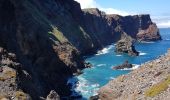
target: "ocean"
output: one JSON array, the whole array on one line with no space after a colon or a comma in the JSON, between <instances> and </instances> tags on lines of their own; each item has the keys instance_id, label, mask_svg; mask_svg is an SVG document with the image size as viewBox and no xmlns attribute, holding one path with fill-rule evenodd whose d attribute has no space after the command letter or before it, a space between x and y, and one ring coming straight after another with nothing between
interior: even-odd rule
<instances>
[{"instance_id":1,"label":"ocean","mask_svg":"<svg viewBox=\"0 0 170 100\"><path fill-rule=\"evenodd\" d=\"M141 64L148 61L153 60L162 55L166 53L168 48L170 48L170 28L168 29L169 28L165 29L160 29L160 33L162 37L162 40L160 41L153 42L137 43L135 44L136 50L140 52L140 55L136 57L129 56L126 54L116 54L114 51L114 44L108 46L101 50L96 54L95 55L86 57L86 62L90 62L93 66L92 68L88 68L83 70L84 73L76 77L70 79L69 82L76 83L73 88L76 92L82 95L84 97L80 100L86 100L91 96L92 96L96 95L99 88L103 86L109 82L110 80L115 78L121 75L126 74L133 70L134 69L138 68L140 64ZM130 69L116 70L112 70L112 67L118 65L122 64L122 63L127 60L130 62L130 63L135 65L136 66Z\"/></svg>"}]
</instances>

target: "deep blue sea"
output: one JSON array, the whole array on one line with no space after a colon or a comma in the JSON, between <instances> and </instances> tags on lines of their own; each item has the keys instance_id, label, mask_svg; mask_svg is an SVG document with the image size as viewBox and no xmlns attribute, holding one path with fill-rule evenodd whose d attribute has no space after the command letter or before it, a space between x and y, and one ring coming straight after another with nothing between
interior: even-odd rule
<instances>
[{"instance_id":1,"label":"deep blue sea","mask_svg":"<svg viewBox=\"0 0 170 100\"><path fill-rule=\"evenodd\" d=\"M98 51L98 53L93 56L90 56L86 58L86 62L90 62L93 66L92 68L84 69L83 72L85 72L81 75L74 78L78 79L78 83L76 86L75 90L80 93L81 93L84 99L85 100L94 95L97 94L97 90L101 87L108 83L110 80L115 78L119 76L120 75L129 73L132 70L140 66L137 66L145 62L155 59L161 55L165 54L166 53L168 48L170 48L170 28L168 29L160 29L160 33L162 37L163 40L155 42L140 43L136 43L136 50L140 52L140 56L136 57L132 57L125 54L119 55L114 52L114 44L110 45L106 47L102 50ZM112 70L112 66L114 66L122 64L122 63L127 60L131 63L136 65L135 67L131 69L117 70Z\"/></svg>"}]
</instances>

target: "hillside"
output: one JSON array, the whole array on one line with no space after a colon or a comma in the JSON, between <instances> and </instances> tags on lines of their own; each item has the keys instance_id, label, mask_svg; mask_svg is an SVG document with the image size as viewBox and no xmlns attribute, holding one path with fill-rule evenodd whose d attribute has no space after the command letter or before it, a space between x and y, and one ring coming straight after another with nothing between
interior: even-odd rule
<instances>
[{"instance_id":1,"label":"hillside","mask_svg":"<svg viewBox=\"0 0 170 100\"><path fill-rule=\"evenodd\" d=\"M102 100L125 100L123 99L130 100L161 100L159 99L165 100L169 100L170 98L170 86L169 88L170 82L170 66L169 68L170 60L170 50L168 50L168 52L164 55L163 55L156 59L152 61L147 62L141 65L140 68L137 69L133 71L126 75L119 76L119 77L113 80L112 80L106 85L99 90L99 98Z\"/></svg>"}]
</instances>

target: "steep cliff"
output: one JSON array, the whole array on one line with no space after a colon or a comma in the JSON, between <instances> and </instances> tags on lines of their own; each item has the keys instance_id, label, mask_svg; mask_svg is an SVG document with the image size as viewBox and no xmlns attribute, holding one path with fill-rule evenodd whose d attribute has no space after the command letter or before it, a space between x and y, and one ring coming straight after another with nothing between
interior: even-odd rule
<instances>
[{"instance_id":1,"label":"steep cliff","mask_svg":"<svg viewBox=\"0 0 170 100\"><path fill-rule=\"evenodd\" d=\"M70 0L63 1L59 0L45 0L41 1L33 0L1 0L0 3L0 46L4 48L9 52L15 53L19 63L23 66L21 70L25 70L31 78L26 79L23 75L19 75L19 80L17 90L21 89L25 92L29 94L34 99L38 99L40 96L45 97L51 90L55 90L59 95L64 96L70 95L69 88L66 84L68 78L80 68L84 68L83 61L79 55L79 51L74 47L69 42L65 35L63 30L67 30L69 36L74 33L74 36L78 38L76 31L80 31L80 29L76 27L72 21L73 24L69 24L69 22L71 19L71 15L67 7L72 7L69 4ZM70 29L70 25L71 25L74 29ZM72 1L74 5L75 2ZM68 25L68 27L64 26Z\"/></svg>"},{"instance_id":2,"label":"steep cliff","mask_svg":"<svg viewBox=\"0 0 170 100\"><path fill-rule=\"evenodd\" d=\"M93 43L94 48L98 48L97 49L109 44L117 41L120 40L121 36L121 33L125 33L129 35L134 39L140 41L152 41L161 40L161 35L160 37L159 31L155 23L152 22L149 15L143 15L125 16L125 17L118 15L113 14L109 15L108 15L96 8L91 8L87 9L83 9L83 16L82 20L84 24L82 26L91 38Z\"/></svg>"}]
</instances>

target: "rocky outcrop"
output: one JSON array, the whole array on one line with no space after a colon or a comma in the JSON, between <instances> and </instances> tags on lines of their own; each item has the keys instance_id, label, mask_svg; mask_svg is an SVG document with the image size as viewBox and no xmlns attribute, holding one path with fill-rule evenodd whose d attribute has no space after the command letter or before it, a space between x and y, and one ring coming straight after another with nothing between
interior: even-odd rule
<instances>
[{"instance_id":1,"label":"rocky outcrop","mask_svg":"<svg viewBox=\"0 0 170 100\"><path fill-rule=\"evenodd\" d=\"M127 61L126 61L121 65L115 66L111 69L115 70L128 68L132 68L134 66L131 64Z\"/></svg>"},{"instance_id":2,"label":"rocky outcrop","mask_svg":"<svg viewBox=\"0 0 170 100\"><path fill-rule=\"evenodd\" d=\"M99 90L99 98L102 100L125 100L123 99L130 100L138 99L143 100L158 100L160 99L165 100L169 100L170 96L170 86L169 88L170 82L170 66L169 68L170 60L170 50L168 50L168 53L164 55L159 57L159 58L152 61L147 62L141 65L139 69L134 70L128 74L127 75L123 75L113 80L112 80L106 85Z\"/></svg>"},{"instance_id":3,"label":"rocky outcrop","mask_svg":"<svg viewBox=\"0 0 170 100\"><path fill-rule=\"evenodd\" d=\"M121 38L116 44L115 47L115 52L120 53L127 53L132 56L138 56L139 54L140 53L135 50L134 42L134 39L133 39L125 33L122 33Z\"/></svg>"},{"instance_id":4,"label":"rocky outcrop","mask_svg":"<svg viewBox=\"0 0 170 100\"><path fill-rule=\"evenodd\" d=\"M47 100L60 100L60 98L58 94L53 90L52 91L51 90L49 94L46 99Z\"/></svg>"},{"instance_id":5,"label":"rocky outcrop","mask_svg":"<svg viewBox=\"0 0 170 100\"><path fill-rule=\"evenodd\" d=\"M3 100L20 99L24 99L28 100L31 99L29 95L29 94L24 93L21 89L20 91L18 84L20 79L19 78L21 73L26 76L26 75L22 69L22 68L21 64L17 62L16 55L12 53L6 52L8 51L1 47L0 48L0 99ZM27 79L27 77L24 78ZM28 76L29 78L29 75Z\"/></svg>"}]
</instances>

